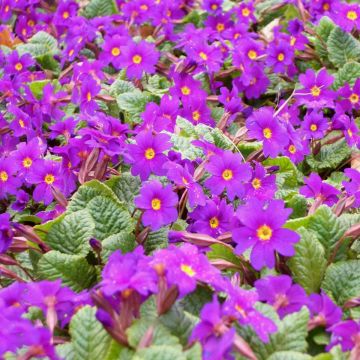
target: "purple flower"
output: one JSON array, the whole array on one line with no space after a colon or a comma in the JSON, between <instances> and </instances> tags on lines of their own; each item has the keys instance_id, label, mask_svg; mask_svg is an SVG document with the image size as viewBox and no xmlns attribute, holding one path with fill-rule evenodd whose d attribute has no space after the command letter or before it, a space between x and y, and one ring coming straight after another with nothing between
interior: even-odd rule
<instances>
[{"instance_id":1,"label":"purple flower","mask_svg":"<svg viewBox=\"0 0 360 360\"><path fill-rule=\"evenodd\" d=\"M12 204L11 208L16 211L20 211L24 210L26 206L29 201L30 197L29 196L26 192L22 190L18 190L16 196L16 201Z\"/></svg>"},{"instance_id":2,"label":"purple flower","mask_svg":"<svg viewBox=\"0 0 360 360\"><path fill-rule=\"evenodd\" d=\"M159 181L155 180L144 183L140 191L140 195L135 198L135 205L140 209L144 210L142 217L142 222L144 226L150 226L152 230L158 230L161 226L169 224L177 220L178 213L177 212L176 206L178 202L178 198L172 190L171 185L163 186Z\"/></svg>"},{"instance_id":3,"label":"purple flower","mask_svg":"<svg viewBox=\"0 0 360 360\"><path fill-rule=\"evenodd\" d=\"M352 206L356 208L360 206L360 172L355 169L349 168L344 170L345 175L349 178L349 181L343 181L342 183L345 189L348 196L354 196L355 200Z\"/></svg>"},{"instance_id":4,"label":"purple flower","mask_svg":"<svg viewBox=\"0 0 360 360\"><path fill-rule=\"evenodd\" d=\"M180 186L184 186L188 190L189 198L189 203L191 207L195 207L196 205L201 206L205 206L206 198L203 192L202 188L194 179L186 165L183 167L180 165L173 162L169 162L164 165L165 170L167 168L167 177L177 185Z\"/></svg>"},{"instance_id":5,"label":"purple flower","mask_svg":"<svg viewBox=\"0 0 360 360\"><path fill-rule=\"evenodd\" d=\"M3 213L5 214L0 214L0 254L5 253L11 243L12 239L12 233L10 219L10 215L7 213Z\"/></svg>"},{"instance_id":6,"label":"purple flower","mask_svg":"<svg viewBox=\"0 0 360 360\"><path fill-rule=\"evenodd\" d=\"M258 294L254 291L249 291L236 287L232 287L227 290L229 294L224 304L224 312L228 315L237 319L240 325L248 325L252 327L262 341L267 342L269 341L269 334L274 333L277 329L277 328L273 321L269 319L256 310L254 306L258 299Z\"/></svg>"},{"instance_id":7,"label":"purple flower","mask_svg":"<svg viewBox=\"0 0 360 360\"><path fill-rule=\"evenodd\" d=\"M215 295L211 303L207 303L202 309L200 315L200 321L193 329L190 340L194 341L198 340L202 346L203 354L202 352L203 359L227 359L229 358L235 336L235 329L227 327L221 306Z\"/></svg>"},{"instance_id":8,"label":"purple flower","mask_svg":"<svg viewBox=\"0 0 360 360\"><path fill-rule=\"evenodd\" d=\"M337 25L338 25L344 30L348 32L352 31L354 27L358 29L360 28L360 7L357 3L351 4L341 3L337 3L335 9L334 13L332 13L332 18Z\"/></svg>"},{"instance_id":9,"label":"purple flower","mask_svg":"<svg viewBox=\"0 0 360 360\"><path fill-rule=\"evenodd\" d=\"M264 266L274 269L275 261L274 250L282 255L287 256L293 256L295 252L293 244L299 241L300 236L292 230L281 228L288 218L292 210L284 208L284 202L281 200L273 200L266 203L260 201L256 199L253 199L245 205L240 207L237 211L237 215L242 225L238 228L233 230L233 238L236 243L236 253L241 254L247 249L252 247L250 259L251 263L256 270L260 270Z\"/></svg>"},{"instance_id":10,"label":"purple flower","mask_svg":"<svg viewBox=\"0 0 360 360\"><path fill-rule=\"evenodd\" d=\"M297 91L295 95L298 100L300 105L303 104L313 108L333 107L333 100L335 96L333 91L329 90L329 88L332 84L334 80L333 76L328 74L326 69L324 68L317 73L311 69L307 69L305 73L300 75L299 78L300 82L303 86L303 88Z\"/></svg>"},{"instance_id":11,"label":"purple flower","mask_svg":"<svg viewBox=\"0 0 360 360\"><path fill-rule=\"evenodd\" d=\"M17 189L21 186L22 182L19 178L15 176L16 172L16 167L15 167L11 158L1 159L0 157L0 199L6 198L7 194L16 195Z\"/></svg>"},{"instance_id":12,"label":"purple flower","mask_svg":"<svg viewBox=\"0 0 360 360\"><path fill-rule=\"evenodd\" d=\"M296 284L292 285L292 278L286 275L282 275L278 276L268 276L265 278L258 280L254 284L257 290L260 301L264 301L272 305L276 310L281 318L288 314L299 311L303 305L306 305L308 301L305 291L300 285Z\"/></svg>"},{"instance_id":13,"label":"purple flower","mask_svg":"<svg viewBox=\"0 0 360 360\"><path fill-rule=\"evenodd\" d=\"M360 340L360 325L359 321L351 320L347 320L334 325L330 329L332 334L330 343L326 349L329 350L336 345L340 345L343 351L347 351L352 350L355 346L359 346Z\"/></svg>"},{"instance_id":14,"label":"purple flower","mask_svg":"<svg viewBox=\"0 0 360 360\"><path fill-rule=\"evenodd\" d=\"M211 116L211 110L207 105L205 99L194 97L187 98L187 97L183 99L183 108L180 114L184 117L189 120L196 125L202 123L212 127L216 124L215 123Z\"/></svg>"},{"instance_id":15,"label":"purple flower","mask_svg":"<svg viewBox=\"0 0 360 360\"><path fill-rule=\"evenodd\" d=\"M331 206L337 202L340 191L334 187L330 185L323 182L319 175L315 173L311 173L309 177L304 180L305 184L304 186L300 187L299 192L303 195L308 198L313 198L321 203Z\"/></svg>"},{"instance_id":16,"label":"purple flower","mask_svg":"<svg viewBox=\"0 0 360 360\"><path fill-rule=\"evenodd\" d=\"M210 178L205 181L205 186L209 188L214 195L219 195L226 189L229 200L234 200L235 196L242 198L244 195L244 187L243 182L248 181L251 176L251 169L249 164L244 164L241 156L237 153L233 153L229 151L224 151L222 155L212 155L205 167L212 175Z\"/></svg>"},{"instance_id":17,"label":"purple flower","mask_svg":"<svg viewBox=\"0 0 360 360\"><path fill-rule=\"evenodd\" d=\"M75 88L72 99L75 103L79 103L81 111L86 112L91 115L98 109L98 105L94 99L96 95L100 92L101 86L97 82L91 75L86 75L82 80L80 90Z\"/></svg>"},{"instance_id":18,"label":"purple flower","mask_svg":"<svg viewBox=\"0 0 360 360\"><path fill-rule=\"evenodd\" d=\"M132 43L127 46L123 49L123 59L122 65L127 67L127 77L141 79L143 72L150 74L155 73L155 66L159 58L159 54L154 44L149 43L145 41L142 41L138 43Z\"/></svg>"},{"instance_id":19,"label":"purple flower","mask_svg":"<svg viewBox=\"0 0 360 360\"><path fill-rule=\"evenodd\" d=\"M182 297L195 290L198 281L207 284L216 286L217 282L220 282L222 278L219 270L212 266L206 256L200 253L197 247L191 244L184 244L179 247L171 245L166 249L158 250L154 255L152 262L151 261L152 266L161 266L165 271L165 275L169 286L174 285L178 287L180 296Z\"/></svg>"},{"instance_id":20,"label":"purple flower","mask_svg":"<svg viewBox=\"0 0 360 360\"><path fill-rule=\"evenodd\" d=\"M315 111L311 111L311 112L306 114L304 118L304 120L301 127L302 127L302 131L306 139L319 139L324 137L325 133L328 128L328 124L326 118L324 118L323 114Z\"/></svg>"},{"instance_id":21,"label":"purple flower","mask_svg":"<svg viewBox=\"0 0 360 360\"><path fill-rule=\"evenodd\" d=\"M45 205L50 204L54 198L52 191L52 187L56 187L58 190L63 191L64 189L64 183L63 179L61 175L61 164L58 162L50 160L37 160L33 165L29 173L27 174L26 179L30 184L35 184L36 186L33 195L33 199L38 202L43 201Z\"/></svg>"},{"instance_id":22,"label":"purple flower","mask_svg":"<svg viewBox=\"0 0 360 360\"><path fill-rule=\"evenodd\" d=\"M246 124L249 131L248 135L258 140L263 141L263 151L265 156L276 157L283 149L288 143L288 137L283 127L278 122L277 118L274 118L273 114L271 110L266 108L261 109L256 111L247 119Z\"/></svg>"},{"instance_id":23,"label":"purple flower","mask_svg":"<svg viewBox=\"0 0 360 360\"><path fill-rule=\"evenodd\" d=\"M276 181L276 175L267 175L265 168L259 163L256 163L253 171L252 176L248 183L245 186L246 198L249 199L255 197L261 200L272 199L277 189L275 181Z\"/></svg>"},{"instance_id":24,"label":"purple flower","mask_svg":"<svg viewBox=\"0 0 360 360\"><path fill-rule=\"evenodd\" d=\"M213 45L209 45L205 42L195 40L187 47L185 49L188 55L188 58L190 61L193 60L200 66L206 70L210 72L216 72L220 69L222 61L222 54L220 48Z\"/></svg>"},{"instance_id":25,"label":"purple flower","mask_svg":"<svg viewBox=\"0 0 360 360\"><path fill-rule=\"evenodd\" d=\"M142 180L147 180L151 173L158 175L166 175L166 170L162 168L168 158L162 153L171 147L170 138L167 134L162 133L155 135L148 131L142 131L135 138L136 144L129 144L127 148L128 150L128 156L127 161L132 164L131 172L133 176L139 175Z\"/></svg>"},{"instance_id":26,"label":"purple flower","mask_svg":"<svg viewBox=\"0 0 360 360\"><path fill-rule=\"evenodd\" d=\"M342 106L345 111L351 111L354 107L354 109L359 110L360 108L360 79L357 79L352 89L350 88L349 84L346 83L339 91L339 93L344 99L340 101L341 106Z\"/></svg>"},{"instance_id":27,"label":"purple flower","mask_svg":"<svg viewBox=\"0 0 360 360\"><path fill-rule=\"evenodd\" d=\"M279 73L284 72L287 66L291 65L293 61L294 56L294 52L289 45L282 43L278 45L273 45L268 48L266 62L268 66L272 67L274 72Z\"/></svg>"},{"instance_id":28,"label":"purple flower","mask_svg":"<svg viewBox=\"0 0 360 360\"><path fill-rule=\"evenodd\" d=\"M342 312L341 308L336 305L328 296L325 292L321 292L321 294L311 294L309 297L309 301L308 306L311 312L312 317L312 323L324 326L328 328L342 320Z\"/></svg>"},{"instance_id":29,"label":"purple flower","mask_svg":"<svg viewBox=\"0 0 360 360\"><path fill-rule=\"evenodd\" d=\"M119 70L122 66L123 60L124 62L123 55L123 51L129 40L127 37L123 36L116 35L114 36L105 36L105 40L102 46L103 51L100 56L101 60L107 63L111 62L115 69Z\"/></svg>"},{"instance_id":30,"label":"purple flower","mask_svg":"<svg viewBox=\"0 0 360 360\"><path fill-rule=\"evenodd\" d=\"M34 65L34 61L29 54L25 54L21 56L20 57L17 51L13 51L10 55L7 56L7 63L4 70L8 74L18 74L27 70L30 66Z\"/></svg>"},{"instance_id":31,"label":"purple flower","mask_svg":"<svg viewBox=\"0 0 360 360\"><path fill-rule=\"evenodd\" d=\"M207 234L211 236L216 237L223 233L231 230L233 219L233 210L232 206L227 205L225 199L221 200L217 198L214 200L208 200L205 206L199 206L190 214L190 218L195 222L189 226L189 230L193 232Z\"/></svg>"},{"instance_id":32,"label":"purple flower","mask_svg":"<svg viewBox=\"0 0 360 360\"><path fill-rule=\"evenodd\" d=\"M110 257L102 272L102 280L99 285L106 296L112 296L117 294L121 294L124 296L128 296L130 292L135 291L144 296L156 292L157 288L156 279L156 273L149 264L149 258L144 255L143 247L137 247L132 253L122 254L119 250L113 253Z\"/></svg>"}]
</instances>

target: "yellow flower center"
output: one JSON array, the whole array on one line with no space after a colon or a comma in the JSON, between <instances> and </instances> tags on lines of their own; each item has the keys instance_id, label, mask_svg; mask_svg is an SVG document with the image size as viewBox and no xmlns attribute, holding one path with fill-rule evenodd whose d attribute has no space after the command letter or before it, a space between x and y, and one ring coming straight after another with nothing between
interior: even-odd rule
<instances>
[{"instance_id":1,"label":"yellow flower center","mask_svg":"<svg viewBox=\"0 0 360 360\"><path fill-rule=\"evenodd\" d=\"M348 128L347 132L350 138L351 137L353 136L353 132L349 129Z\"/></svg>"},{"instance_id":2,"label":"yellow flower center","mask_svg":"<svg viewBox=\"0 0 360 360\"><path fill-rule=\"evenodd\" d=\"M185 177L182 177L182 181L184 185L187 185L189 183Z\"/></svg>"},{"instance_id":3,"label":"yellow flower center","mask_svg":"<svg viewBox=\"0 0 360 360\"><path fill-rule=\"evenodd\" d=\"M245 8L242 9L242 14L244 17L248 17L250 14L250 10L249 9L245 7Z\"/></svg>"},{"instance_id":4,"label":"yellow flower center","mask_svg":"<svg viewBox=\"0 0 360 360\"><path fill-rule=\"evenodd\" d=\"M184 264L182 264L180 268L182 268L180 269L190 277L193 277L196 273L192 268L191 266Z\"/></svg>"},{"instance_id":5,"label":"yellow flower center","mask_svg":"<svg viewBox=\"0 0 360 360\"><path fill-rule=\"evenodd\" d=\"M111 53L114 57L115 55L115 57L120 55L120 49L118 47L114 47L113 49L112 47Z\"/></svg>"},{"instance_id":6,"label":"yellow flower center","mask_svg":"<svg viewBox=\"0 0 360 360\"><path fill-rule=\"evenodd\" d=\"M92 98L91 93L92 92L88 92L86 96L88 102L90 102Z\"/></svg>"},{"instance_id":7,"label":"yellow flower center","mask_svg":"<svg viewBox=\"0 0 360 360\"><path fill-rule=\"evenodd\" d=\"M270 128L264 128L263 131L263 135L266 139L270 139L272 136L272 132Z\"/></svg>"},{"instance_id":8,"label":"yellow flower center","mask_svg":"<svg viewBox=\"0 0 360 360\"><path fill-rule=\"evenodd\" d=\"M199 55L205 62L208 58L208 57L204 52L200 52Z\"/></svg>"},{"instance_id":9,"label":"yellow flower center","mask_svg":"<svg viewBox=\"0 0 360 360\"><path fill-rule=\"evenodd\" d=\"M269 226L265 225L261 225L257 230L257 235L259 239L263 241L267 241L271 239L272 235L272 230Z\"/></svg>"},{"instance_id":10,"label":"yellow flower center","mask_svg":"<svg viewBox=\"0 0 360 360\"><path fill-rule=\"evenodd\" d=\"M293 46L295 45L297 39L295 38L297 37L291 36L290 39L290 45Z\"/></svg>"},{"instance_id":11,"label":"yellow flower center","mask_svg":"<svg viewBox=\"0 0 360 360\"><path fill-rule=\"evenodd\" d=\"M24 128L25 126L24 122L21 118L18 122L21 128Z\"/></svg>"},{"instance_id":12,"label":"yellow flower center","mask_svg":"<svg viewBox=\"0 0 360 360\"><path fill-rule=\"evenodd\" d=\"M147 11L148 10L148 6L146 4L142 4L140 7L141 10L143 11Z\"/></svg>"},{"instance_id":13,"label":"yellow flower center","mask_svg":"<svg viewBox=\"0 0 360 360\"><path fill-rule=\"evenodd\" d=\"M186 86L183 86L181 89L182 94L185 95L189 95L191 92L190 88Z\"/></svg>"},{"instance_id":14,"label":"yellow flower center","mask_svg":"<svg viewBox=\"0 0 360 360\"><path fill-rule=\"evenodd\" d=\"M323 10L327 11L331 8L330 7L329 3L324 3L323 6Z\"/></svg>"},{"instance_id":15,"label":"yellow flower center","mask_svg":"<svg viewBox=\"0 0 360 360\"><path fill-rule=\"evenodd\" d=\"M225 169L222 174L223 179L226 181L228 181L232 179L233 175L233 174L232 170L228 169Z\"/></svg>"},{"instance_id":16,"label":"yellow flower center","mask_svg":"<svg viewBox=\"0 0 360 360\"><path fill-rule=\"evenodd\" d=\"M296 147L294 145L290 145L288 149L288 151L292 154L294 154L296 151Z\"/></svg>"},{"instance_id":17,"label":"yellow flower center","mask_svg":"<svg viewBox=\"0 0 360 360\"><path fill-rule=\"evenodd\" d=\"M285 57L283 53L279 53L277 57L278 61L283 61Z\"/></svg>"},{"instance_id":18,"label":"yellow flower center","mask_svg":"<svg viewBox=\"0 0 360 360\"><path fill-rule=\"evenodd\" d=\"M70 15L68 11L65 11L62 16L64 19L70 18L69 17Z\"/></svg>"},{"instance_id":19,"label":"yellow flower center","mask_svg":"<svg viewBox=\"0 0 360 360\"><path fill-rule=\"evenodd\" d=\"M8 12L10 10L10 6L8 5L7 5L4 10L6 12Z\"/></svg>"},{"instance_id":20,"label":"yellow flower center","mask_svg":"<svg viewBox=\"0 0 360 360\"><path fill-rule=\"evenodd\" d=\"M358 16L356 12L351 10L347 12L347 17L348 19L353 21L357 20Z\"/></svg>"},{"instance_id":21,"label":"yellow flower center","mask_svg":"<svg viewBox=\"0 0 360 360\"><path fill-rule=\"evenodd\" d=\"M74 49L71 49L68 53L69 56L72 56L74 53Z\"/></svg>"},{"instance_id":22,"label":"yellow flower center","mask_svg":"<svg viewBox=\"0 0 360 360\"><path fill-rule=\"evenodd\" d=\"M235 308L244 318L247 317L245 310L240 306L238 305L236 305Z\"/></svg>"},{"instance_id":23,"label":"yellow flower center","mask_svg":"<svg viewBox=\"0 0 360 360\"><path fill-rule=\"evenodd\" d=\"M213 230L214 229L218 228L219 224L219 221L217 217L212 217L209 221L210 226Z\"/></svg>"},{"instance_id":24,"label":"yellow flower center","mask_svg":"<svg viewBox=\"0 0 360 360\"><path fill-rule=\"evenodd\" d=\"M199 111L194 111L192 114L193 120L197 121L199 120L201 115L200 115Z\"/></svg>"},{"instance_id":25,"label":"yellow flower center","mask_svg":"<svg viewBox=\"0 0 360 360\"><path fill-rule=\"evenodd\" d=\"M47 174L44 179L45 183L49 185L53 184L55 180L55 177L51 174Z\"/></svg>"},{"instance_id":26,"label":"yellow flower center","mask_svg":"<svg viewBox=\"0 0 360 360\"><path fill-rule=\"evenodd\" d=\"M211 7L211 9L215 11L216 9L217 11L218 5L216 4L212 4Z\"/></svg>"},{"instance_id":27,"label":"yellow flower center","mask_svg":"<svg viewBox=\"0 0 360 360\"><path fill-rule=\"evenodd\" d=\"M148 160L152 160L155 156L155 152L153 148L148 148L147 150L146 148L145 154L145 158Z\"/></svg>"},{"instance_id":28,"label":"yellow flower center","mask_svg":"<svg viewBox=\"0 0 360 360\"><path fill-rule=\"evenodd\" d=\"M239 38L240 36L240 34L239 33L235 33L233 36L233 37L235 40Z\"/></svg>"},{"instance_id":29,"label":"yellow flower center","mask_svg":"<svg viewBox=\"0 0 360 360\"><path fill-rule=\"evenodd\" d=\"M134 55L132 59L133 63L136 64L140 64L142 61L142 57L139 55Z\"/></svg>"},{"instance_id":30,"label":"yellow flower center","mask_svg":"<svg viewBox=\"0 0 360 360\"><path fill-rule=\"evenodd\" d=\"M359 102L359 96L357 94L353 93L349 98L350 102L354 104Z\"/></svg>"},{"instance_id":31,"label":"yellow flower center","mask_svg":"<svg viewBox=\"0 0 360 360\"><path fill-rule=\"evenodd\" d=\"M160 210L161 206L161 200L157 198L153 198L155 199L152 199L151 203L152 209L157 211Z\"/></svg>"},{"instance_id":32,"label":"yellow flower center","mask_svg":"<svg viewBox=\"0 0 360 360\"><path fill-rule=\"evenodd\" d=\"M248 51L248 57L252 60L254 60L257 56L257 52L253 50L249 50L251 51Z\"/></svg>"},{"instance_id":33,"label":"yellow flower center","mask_svg":"<svg viewBox=\"0 0 360 360\"><path fill-rule=\"evenodd\" d=\"M218 32L222 32L225 28L224 24L223 23L219 23L216 25L216 29Z\"/></svg>"},{"instance_id":34,"label":"yellow flower center","mask_svg":"<svg viewBox=\"0 0 360 360\"><path fill-rule=\"evenodd\" d=\"M318 127L316 124L311 124L310 129L310 130L314 132L315 131L319 128Z\"/></svg>"},{"instance_id":35,"label":"yellow flower center","mask_svg":"<svg viewBox=\"0 0 360 360\"><path fill-rule=\"evenodd\" d=\"M262 183L260 179L256 178L255 177L252 181L252 185L254 189L259 189L261 187Z\"/></svg>"},{"instance_id":36,"label":"yellow flower center","mask_svg":"<svg viewBox=\"0 0 360 360\"><path fill-rule=\"evenodd\" d=\"M16 62L15 68L17 71L21 71L23 69L23 65L19 62L17 64Z\"/></svg>"},{"instance_id":37,"label":"yellow flower center","mask_svg":"<svg viewBox=\"0 0 360 360\"><path fill-rule=\"evenodd\" d=\"M316 97L318 97L320 95L321 91L321 89L315 85L315 87L314 85L311 89L311 94Z\"/></svg>"},{"instance_id":38,"label":"yellow flower center","mask_svg":"<svg viewBox=\"0 0 360 360\"><path fill-rule=\"evenodd\" d=\"M32 159L28 157L26 157L22 162L23 166L26 168L27 168L31 167L32 163Z\"/></svg>"},{"instance_id":39,"label":"yellow flower center","mask_svg":"<svg viewBox=\"0 0 360 360\"><path fill-rule=\"evenodd\" d=\"M30 20L26 23L31 27L33 27L35 24L36 23L32 20Z\"/></svg>"},{"instance_id":40,"label":"yellow flower center","mask_svg":"<svg viewBox=\"0 0 360 360\"><path fill-rule=\"evenodd\" d=\"M127 298L133 293L133 289L126 289L122 291L121 294L123 298Z\"/></svg>"},{"instance_id":41,"label":"yellow flower center","mask_svg":"<svg viewBox=\"0 0 360 360\"><path fill-rule=\"evenodd\" d=\"M6 182L8 179L8 175L6 171L1 171L0 174L0 178L2 182Z\"/></svg>"}]
</instances>

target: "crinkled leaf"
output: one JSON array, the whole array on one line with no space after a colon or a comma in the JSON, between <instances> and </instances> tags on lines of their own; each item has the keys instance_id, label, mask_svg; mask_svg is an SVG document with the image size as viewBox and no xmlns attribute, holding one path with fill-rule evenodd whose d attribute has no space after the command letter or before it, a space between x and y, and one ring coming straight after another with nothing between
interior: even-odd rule
<instances>
[{"instance_id":1,"label":"crinkled leaf","mask_svg":"<svg viewBox=\"0 0 360 360\"><path fill-rule=\"evenodd\" d=\"M111 338L100 323L95 317L96 311L96 307L85 306L76 313L73 317L70 324L70 333L74 350L74 360L96 360L105 359L111 343Z\"/></svg>"},{"instance_id":2,"label":"crinkled leaf","mask_svg":"<svg viewBox=\"0 0 360 360\"><path fill-rule=\"evenodd\" d=\"M115 14L118 12L117 6L115 0L91 0L85 9L85 16L88 18L93 18L98 17Z\"/></svg>"},{"instance_id":3,"label":"crinkled leaf","mask_svg":"<svg viewBox=\"0 0 360 360\"><path fill-rule=\"evenodd\" d=\"M89 212L94 220L95 224L95 230L94 234L96 239L101 240L125 230L130 233L134 226L134 222L127 208L121 203L115 201L110 198L103 196L96 196L88 203L86 208Z\"/></svg>"},{"instance_id":4,"label":"crinkled leaf","mask_svg":"<svg viewBox=\"0 0 360 360\"><path fill-rule=\"evenodd\" d=\"M18 45L17 50L21 55L27 53L31 54L34 58L38 58L47 55L54 55L59 52L58 47L57 40L52 36L44 31L38 31L27 43Z\"/></svg>"},{"instance_id":5,"label":"crinkled leaf","mask_svg":"<svg viewBox=\"0 0 360 360\"><path fill-rule=\"evenodd\" d=\"M101 254L103 259L106 261L113 252L120 249L122 253L126 253L130 252L135 249L137 244L135 240L135 236L133 234L125 231L112 235L102 240L102 250Z\"/></svg>"},{"instance_id":6,"label":"crinkled leaf","mask_svg":"<svg viewBox=\"0 0 360 360\"><path fill-rule=\"evenodd\" d=\"M335 81L333 85L334 89L338 89L347 83L351 86L353 86L355 82L360 76L360 63L358 62L349 62L339 69L338 73L336 74Z\"/></svg>"},{"instance_id":7,"label":"crinkled leaf","mask_svg":"<svg viewBox=\"0 0 360 360\"><path fill-rule=\"evenodd\" d=\"M159 249L166 248L168 244L168 227L164 227L156 231L151 231L148 236L145 242L144 247L147 254L151 253L156 250Z\"/></svg>"},{"instance_id":8,"label":"crinkled leaf","mask_svg":"<svg viewBox=\"0 0 360 360\"><path fill-rule=\"evenodd\" d=\"M117 79L111 84L110 89L110 94L115 97L123 93L131 92L135 90L137 88L129 81L124 80L120 79Z\"/></svg>"},{"instance_id":9,"label":"crinkled leaf","mask_svg":"<svg viewBox=\"0 0 360 360\"><path fill-rule=\"evenodd\" d=\"M314 37L314 41L315 49L319 55L321 59L326 60L328 59L327 42L329 36L331 32L335 27L335 25L332 21L331 19L326 16L323 16L315 30L317 35L318 36Z\"/></svg>"},{"instance_id":10,"label":"crinkled leaf","mask_svg":"<svg viewBox=\"0 0 360 360\"><path fill-rule=\"evenodd\" d=\"M346 301L354 297L359 296L360 292L360 260L348 260L331 264L326 271L324 280L322 284L324 291L335 300L337 304L342 306Z\"/></svg>"},{"instance_id":11,"label":"crinkled leaf","mask_svg":"<svg viewBox=\"0 0 360 360\"><path fill-rule=\"evenodd\" d=\"M271 355L268 359L269 360L310 360L313 358L309 355L298 352L292 351L280 351L282 352L277 352Z\"/></svg>"},{"instance_id":12,"label":"crinkled leaf","mask_svg":"<svg viewBox=\"0 0 360 360\"><path fill-rule=\"evenodd\" d=\"M70 286L73 290L78 292L90 287L96 279L96 272L94 267L88 264L85 258L78 255L63 254L57 251L50 251L42 256L38 264L38 272L41 278L51 280L61 279L64 286Z\"/></svg>"},{"instance_id":13,"label":"crinkled leaf","mask_svg":"<svg viewBox=\"0 0 360 360\"><path fill-rule=\"evenodd\" d=\"M57 250L66 254L81 254L86 255L90 249L89 241L94 235L95 224L90 212L84 209L67 215L62 218L60 222L55 223L51 228L46 238L46 242L50 245L53 250Z\"/></svg>"},{"instance_id":14,"label":"crinkled leaf","mask_svg":"<svg viewBox=\"0 0 360 360\"><path fill-rule=\"evenodd\" d=\"M322 245L317 239L313 232L309 231L304 228L301 228L296 231L301 235L301 239L295 246L296 254L287 262L292 272L294 281L298 283L306 290L308 294L319 291L320 286L326 269L326 261L324 249Z\"/></svg>"},{"instance_id":15,"label":"crinkled leaf","mask_svg":"<svg viewBox=\"0 0 360 360\"><path fill-rule=\"evenodd\" d=\"M186 355L182 351L181 346L167 345L152 345L152 346L138 350L135 355L133 359L136 360L186 360Z\"/></svg>"}]
</instances>

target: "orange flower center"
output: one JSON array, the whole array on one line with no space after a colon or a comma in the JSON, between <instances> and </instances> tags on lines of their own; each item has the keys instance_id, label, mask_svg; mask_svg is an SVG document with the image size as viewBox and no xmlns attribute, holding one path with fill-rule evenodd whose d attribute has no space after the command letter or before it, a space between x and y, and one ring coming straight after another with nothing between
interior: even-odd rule
<instances>
[{"instance_id":1,"label":"orange flower center","mask_svg":"<svg viewBox=\"0 0 360 360\"><path fill-rule=\"evenodd\" d=\"M111 51L111 54L116 57L116 56L120 55L120 49L118 47L114 47Z\"/></svg>"},{"instance_id":2,"label":"orange flower center","mask_svg":"<svg viewBox=\"0 0 360 360\"><path fill-rule=\"evenodd\" d=\"M213 217L209 220L209 224L212 229L214 229L218 228L219 225L219 221L217 217Z\"/></svg>"},{"instance_id":3,"label":"orange flower center","mask_svg":"<svg viewBox=\"0 0 360 360\"><path fill-rule=\"evenodd\" d=\"M224 24L223 23L219 23L216 25L216 29L218 32L222 32L225 28Z\"/></svg>"},{"instance_id":4,"label":"orange flower center","mask_svg":"<svg viewBox=\"0 0 360 360\"><path fill-rule=\"evenodd\" d=\"M311 89L311 94L316 97L318 97L320 95L321 91L321 89L315 85L315 87L314 85Z\"/></svg>"},{"instance_id":5,"label":"orange flower center","mask_svg":"<svg viewBox=\"0 0 360 360\"><path fill-rule=\"evenodd\" d=\"M260 188L262 184L260 179L256 178L255 177L252 181L252 185L254 189L258 189Z\"/></svg>"},{"instance_id":6,"label":"orange flower center","mask_svg":"<svg viewBox=\"0 0 360 360\"><path fill-rule=\"evenodd\" d=\"M250 10L249 9L245 7L245 8L242 9L242 14L244 17L248 17L250 14Z\"/></svg>"},{"instance_id":7,"label":"orange flower center","mask_svg":"<svg viewBox=\"0 0 360 360\"><path fill-rule=\"evenodd\" d=\"M258 238L262 241L267 241L271 239L272 235L272 230L269 226L265 225L261 225L257 230L257 234Z\"/></svg>"},{"instance_id":8,"label":"orange flower center","mask_svg":"<svg viewBox=\"0 0 360 360\"><path fill-rule=\"evenodd\" d=\"M357 94L353 93L349 98L350 102L354 104L359 102L359 96Z\"/></svg>"},{"instance_id":9,"label":"orange flower center","mask_svg":"<svg viewBox=\"0 0 360 360\"><path fill-rule=\"evenodd\" d=\"M49 185L53 184L55 180L55 177L51 174L47 174L44 179L45 183Z\"/></svg>"},{"instance_id":10,"label":"orange flower center","mask_svg":"<svg viewBox=\"0 0 360 360\"><path fill-rule=\"evenodd\" d=\"M311 124L310 129L310 130L314 132L315 131L319 128L318 127L316 124Z\"/></svg>"},{"instance_id":11,"label":"orange flower center","mask_svg":"<svg viewBox=\"0 0 360 360\"><path fill-rule=\"evenodd\" d=\"M25 168L27 168L31 167L32 163L32 159L28 157L24 158L24 159L22 163Z\"/></svg>"},{"instance_id":12,"label":"orange flower center","mask_svg":"<svg viewBox=\"0 0 360 360\"><path fill-rule=\"evenodd\" d=\"M294 145L290 145L288 149L288 151L292 154L294 154L296 151L296 147Z\"/></svg>"},{"instance_id":13,"label":"orange flower center","mask_svg":"<svg viewBox=\"0 0 360 360\"><path fill-rule=\"evenodd\" d=\"M16 62L15 68L17 71L21 71L23 69L23 65L19 62L17 64Z\"/></svg>"},{"instance_id":14,"label":"orange flower center","mask_svg":"<svg viewBox=\"0 0 360 360\"><path fill-rule=\"evenodd\" d=\"M133 56L132 60L134 64L140 64L142 61L142 57L140 55L137 55Z\"/></svg>"},{"instance_id":15,"label":"orange flower center","mask_svg":"<svg viewBox=\"0 0 360 360\"><path fill-rule=\"evenodd\" d=\"M254 60L257 56L257 52L253 50L249 50L251 51L248 51L248 57L252 60Z\"/></svg>"},{"instance_id":16,"label":"orange flower center","mask_svg":"<svg viewBox=\"0 0 360 360\"><path fill-rule=\"evenodd\" d=\"M222 174L223 179L226 181L228 181L232 179L233 178L233 174L232 170L228 169L225 169Z\"/></svg>"},{"instance_id":17,"label":"orange flower center","mask_svg":"<svg viewBox=\"0 0 360 360\"><path fill-rule=\"evenodd\" d=\"M68 11L65 11L62 16L63 16L64 20L65 19L69 18L70 15Z\"/></svg>"}]
</instances>

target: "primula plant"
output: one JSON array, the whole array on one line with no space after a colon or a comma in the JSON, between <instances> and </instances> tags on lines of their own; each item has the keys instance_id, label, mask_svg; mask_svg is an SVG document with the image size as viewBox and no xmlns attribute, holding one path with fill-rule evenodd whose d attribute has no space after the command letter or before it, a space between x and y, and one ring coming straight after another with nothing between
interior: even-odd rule
<instances>
[{"instance_id":1,"label":"primula plant","mask_svg":"<svg viewBox=\"0 0 360 360\"><path fill-rule=\"evenodd\" d=\"M0 0L0 358L6 360L50 359L81 360L232 360L360 360L360 3L355 0Z\"/></svg>"}]
</instances>

